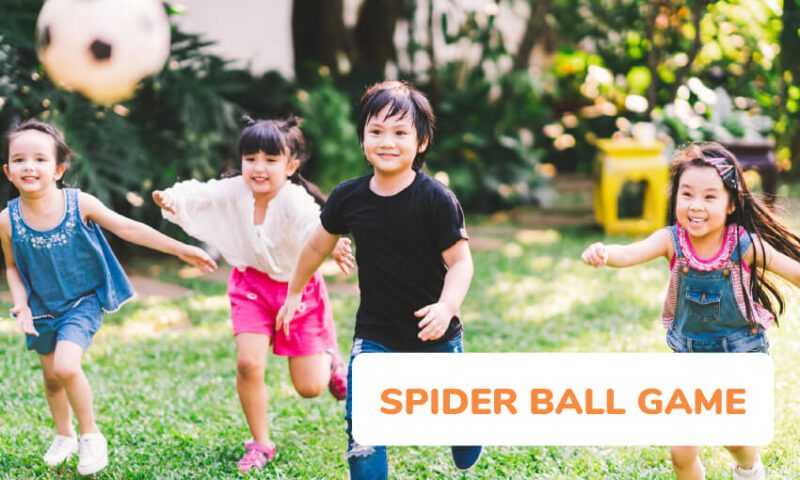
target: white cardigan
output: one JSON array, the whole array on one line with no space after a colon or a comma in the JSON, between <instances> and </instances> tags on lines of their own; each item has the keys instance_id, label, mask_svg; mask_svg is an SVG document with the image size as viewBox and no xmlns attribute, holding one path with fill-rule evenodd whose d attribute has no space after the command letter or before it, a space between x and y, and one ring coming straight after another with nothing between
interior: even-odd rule
<instances>
[{"instance_id":1,"label":"white cardigan","mask_svg":"<svg viewBox=\"0 0 800 480\"><path fill-rule=\"evenodd\" d=\"M267 274L276 281L288 282L300 251L307 237L320 223L319 217L320 209L310 194L301 186L287 181L269 203L263 223L254 226L254 196L240 175L232 178L202 182L191 180L178 183L165 191L175 198L176 215L162 210L163 217L181 226L187 233L219 250L229 264L242 270L246 267L251 267Z\"/></svg>"}]
</instances>

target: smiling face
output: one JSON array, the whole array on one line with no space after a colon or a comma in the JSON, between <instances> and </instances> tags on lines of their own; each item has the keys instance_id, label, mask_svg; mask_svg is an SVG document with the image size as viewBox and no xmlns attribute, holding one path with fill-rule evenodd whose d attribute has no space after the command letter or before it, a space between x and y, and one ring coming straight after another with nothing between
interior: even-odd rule
<instances>
[{"instance_id":1,"label":"smiling face","mask_svg":"<svg viewBox=\"0 0 800 480\"><path fill-rule=\"evenodd\" d=\"M299 168L300 162L284 153L277 155L266 154L263 150L256 153L242 155L242 177L255 196L260 197L272 198L295 172Z\"/></svg>"},{"instance_id":2,"label":"smiling face","mask_svg":"<svg viewBox=\"0 0 800 480\"><path fill-rule=\"evenodd\" d=\"M730 196L723 184L721 177L715 168L711 166L706 167L690 166L684 170L680 178L676 200L675 212L677 220L688 232L692 236L697 238L720 232L724 229L728 215L733 212L734 208L730 200Z\"/></svg>"},{"instance_id":3,"label":"smiling face","mask_svg":"<svg viewBox=\"0 0 800 480\"><path fill-rule=\"evenodd\" d=\"M63 164L57 164L56 155L56 144L54 138L49 134L35 130L25 130L13 135L9 143L9 160L3 167L5 174L22 195L44 192L51 188L57 188L56 182L61 179L66 168Z\"/></svg>"},{"instance_id":4,"label":"smiling face","mask_svg":"<svg viewBox=\"0 0 800 480\"><path fill-rule=\"evenodd\" d=\"M369 163L374 167L376 174L387 176L393 176L411 171L416 155L427 148L427 143L419 144L416 130L411 115L402 113L388 118L386 117L390 110L388 105L376 115L369 118L364 127L362 147Z\"/></svg>"}]
</instances>

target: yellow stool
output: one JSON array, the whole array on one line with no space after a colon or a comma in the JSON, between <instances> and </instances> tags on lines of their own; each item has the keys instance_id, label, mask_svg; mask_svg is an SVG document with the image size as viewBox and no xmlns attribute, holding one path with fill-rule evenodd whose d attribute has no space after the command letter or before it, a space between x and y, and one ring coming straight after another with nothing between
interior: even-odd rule
<instances>
[{"instance_id":1,"label":"yellow stool","mask_svg":"<svg viewBox=\"0 0 800 480\"><path fill-rule=\"evenodd\" d=\"M607 234L647 234L665 226L667 210L668 166L662 155L664 145L658 141L644 144L631 140L605 140L598 140L599 150L594 195L594 208L596 221L602 225ZM628 193L642 193L640 202L626 200L620 197Z\"/></svg>"}]
</instances>

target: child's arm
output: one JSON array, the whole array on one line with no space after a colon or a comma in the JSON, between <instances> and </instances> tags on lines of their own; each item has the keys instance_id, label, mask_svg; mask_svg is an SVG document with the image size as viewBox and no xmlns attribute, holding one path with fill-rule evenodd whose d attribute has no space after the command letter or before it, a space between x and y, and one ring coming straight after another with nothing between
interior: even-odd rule
<instances>
[{"instance_id":1,"label":"child's arm","mask_svg":"<svg viewBox=\"0 0 800 480\"><path fill-rule=\"evenodd\" d=\"M285 335L289 334L289 325L301 301L303 288L328 255L335 249L340 236L332 234L319 225L305 243L299 254L297 263L288 286L286 299L277 316L276 329L283 328Z\"/></svg>"},{"instance_id":2,"label":"child's arm","mask_svg":"<svg viewBox=\"0 0 800 480\"><path fill-rule=\"evenodd\" d=\"M27 293L14 261L11 239L11 227L9 215L7 209L0 212L0 238L6 266L6 275L13 301L13 305L10 311L16 318L16 330L24 333L39 336L38 332L34 328L31 311L28 305Z\"/></svg>"},{"instance_id":3,"label":"child's arm","mask_svg":"<svg viewBox=\"0 0 800 480\"><path fill-rule=\"evenodd\" d=\"M658 257L665 257L668 261L672 252L672 241L668 229L660 229L645 239L628 245L606 245L600 242L592 244L582 253L581 258L584 262L595 267L605 265L613 267L628 267L647 262Z\"/></svg>"},{"instance_id":4,"label":"child's arm","mask_svg":"<svg viewBox=\"0 0 800 480\"><path fill-rule=\"evenodd\" d=\"M798 287L800 287L800 262L797 261L778 251L765 241L763 242L764 252L761 249L762 242L755 240L752 245L745 254L744 259L748 264L752 263L754 253L756 256L758 268L765 268L769 271L778 275Z\"/></svg>"},{"instance_id":5,"label":"child's arm","mask_svg":"<svg viewBox=\"0 0 800 480\"><path fill-rule=\"evenodd\" d=\"M207 273L216 270L216 263L200 248L188 245L171 238L142 223L120 215L104 206L99 200L92 196L82 192L79 198L79 207L87 219L96 223L124 240L156 250L173 255Z\"/></svg>"},{"instance_id":6,"label":"child's arm","mask_svg":"<svg viewBox=\"0 0 800 480\"><path fill-rule=\"evenodd\" d=\"M442 252L442 257L448 268L440 297L437 303L425 306L414 313L418 317L423 317L417 326L421 329L417 336L424 341L435 340L441 337L447 330L451 320L459 310L469 288L473 274L473 267L471 255L467 241L462 239Z\"/></svg>"}]
</instances>

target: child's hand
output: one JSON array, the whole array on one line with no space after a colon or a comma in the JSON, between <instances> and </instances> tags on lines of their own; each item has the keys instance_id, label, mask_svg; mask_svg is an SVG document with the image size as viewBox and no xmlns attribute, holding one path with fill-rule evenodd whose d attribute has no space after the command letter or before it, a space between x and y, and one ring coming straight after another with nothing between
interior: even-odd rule
<instances>
[{"instance_id":1,"label":"child's hand","mask_svg":"<svg viewBox=\"0 0 800 480\"><path fill-rule=\"evenodd\" d=\"M439 339L447 330L454 313L449 306L441 302L426 306L418 310L414 314L418 317L424 317L417 325L422 330L417 334L421 340L426 341Z\"/></svg>"},{"instance_id":2,"label":"child's hand","mask_svg":"<svg viewBox=\"0 0 800 480\"><path fill-rule=\"evenodd\" d=\"M214 260L203 250L197 247L188 245L184 245L184 246L178 257L187 263L198 268L202 273L210 273L216 270L217 266Z\"/></svg>"},{"instance_id":3,"label":"child's hand","mask_svg":"<svg viewBox=\"0 0 800 480\"><path fill-rule=\"evenodd\" d=\"M586 264L596 267L606 265L608 258L608 252L605 245L602 242L598 242L591 245L582 253L581 258Z\"/></svg>"},{"instance_id":4,"label":"child's hand","mask_svg":"<svg viewBox=\"0 0 800 480\"><path fill-rule=\"evenodd\" d=\"M282 328L285 336L289 336L289 326L300 304L302 296L302 293L298 294L290 294L288 292L283 305L279 311L276 322L276 330L280 330Z\"/></svg>"},{"instance_id":5,"label":"child's hand","mask_svg":"<svg viewBox=\"0 0 800 480\"><path fill-rule=\"evenodd\" d=\"M354 267L354 259L350 245L351 243L350 239L344 237L339 239L332 253L334 259L341 271L347 275L351 273Z\"/></svg>"},{"instance_id":6,"label":"child's hand","mask_svg":"<svg viewBox=\"0 0 800 480\"><path fill-rule=\"evenodd\" d=\"M173 196L166 192L157 190L152 192L152 197L157 206L166 211L172 214L176 214L177 212L175 205L175 200Z\"/></svg>"},{"instance_id":7,"label":"child's hand","mask_svg":"<svg viewBox=\"0 0 800 480\"><path fill-rule=\"evenodd\" d=\"M15 306L10 309L10 313L16 317L16 329L18 332L32 335L39 336L38 332L34 328L31 310L26 304L21 306Z\"/></svg>"}]
</instances>

